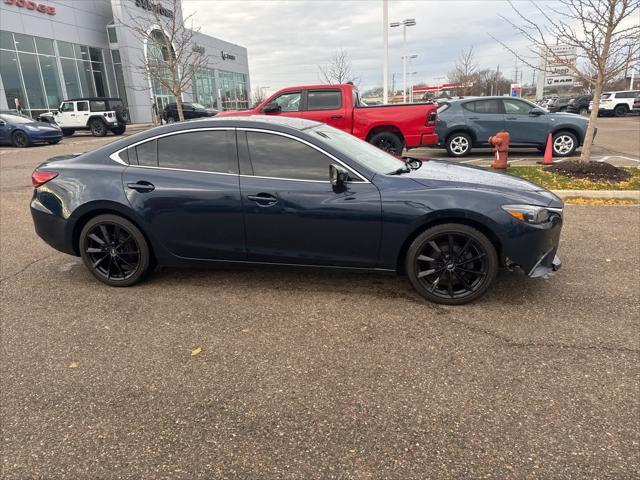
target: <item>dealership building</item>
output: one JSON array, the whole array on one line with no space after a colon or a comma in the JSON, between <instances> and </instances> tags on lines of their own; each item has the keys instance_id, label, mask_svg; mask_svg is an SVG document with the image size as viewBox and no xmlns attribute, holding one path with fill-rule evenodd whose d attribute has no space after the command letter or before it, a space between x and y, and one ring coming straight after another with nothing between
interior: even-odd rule
<instances>
[{"instance_id":1,"label":"dealership building","mask_svg":"<svg viewBox=\"0 0 640 480\"><path fill-rule=\"evenodd\" d=\"M58 107L63 100L73 98L103 96L123 98L129 109L133 123L151 122L154 102L159 110L176 99L159 82L148 77L144 71L145 60L162 61L163 29L156 19L170 20L175 13L167 8L168 0L132 0L0 0L0 110L15 109L18 102L24 112L34 117L41 113ZM248 108L250 87L247 52L244 47L195 32L191 47L207 56L207 66L199 69L188 92L183 95L183 101L191 101L222 110ZM147 38L143 39L132 30L133 25L147 27ZM182 22L183 17L180 7L174 16ZM201 2L199 8L207 8L208 2Z\"/></svg>"}]
</instances>

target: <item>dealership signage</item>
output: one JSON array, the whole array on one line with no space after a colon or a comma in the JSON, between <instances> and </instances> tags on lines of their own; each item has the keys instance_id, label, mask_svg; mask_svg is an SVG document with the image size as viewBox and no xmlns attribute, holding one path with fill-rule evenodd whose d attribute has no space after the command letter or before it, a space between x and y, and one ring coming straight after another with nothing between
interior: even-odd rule
<instances>
[{"instance_id":1,"label":"dealership signage","mask_svg":"<svg viewBox=\"0 0 640 480\"><path fill-rule=\"evenodd\" d=\"M5 0L4 3L10 5L35 11L45 14L56 15L56 11L55 7L40 3L30 0Z\"/></svg>"},{"instance_id":2,"label":"dealership signage","mask_svg":"<svg viewBox=\"0 0 640 480\"><path fill-rule=\"evenodd\" d=\"M135 6L153 12L171 19L173 18L173 12L170 10L164 7L159 3L155 3L149 0L135 0Z\"/></svg>"},{"instance_id":3,"label":"dealership signage","mask_svg":"<svg viewBox=\"0 0 640 480\"><path fill-rule=\"evenodd\" d=\"M536 93L536 98L541 99L544 94L544 88L550 87L569 86L573 86L575 81L574 69L576 64L577 54L576 47L568 45L559 44L549 46L540 57L540 74L538 78Z\"/></svg>"},{"instance_id":4,"label":"dealership signage","mask_svg":"<svg viewBox=\"0 0 640 480\"><path fill-rule=\"evenodd\" d=\"M229 53L222 51L221 52L221 56L223 60L236 60L236 56L230 53Z\"/></svg>"}]
</instances>

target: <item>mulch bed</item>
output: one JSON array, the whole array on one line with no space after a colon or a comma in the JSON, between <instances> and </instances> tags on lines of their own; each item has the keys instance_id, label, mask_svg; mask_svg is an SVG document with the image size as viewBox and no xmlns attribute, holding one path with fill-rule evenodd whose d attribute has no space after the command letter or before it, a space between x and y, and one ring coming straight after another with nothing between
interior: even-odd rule
<instances>
[{"instance_id":1,"label":"mulch bed","mask_svg":"<svg viewBox=\"0 0 640 480\"><path fill-rule=\"evenodd\" d=\"M578 160L570 160L554 164L544 169L546 171L563 175L571 178L580 179L585 179L597 182L619 182L628 180L632 177L629 172L605 162L582 162Z\"/></svg>"}]
</instances>

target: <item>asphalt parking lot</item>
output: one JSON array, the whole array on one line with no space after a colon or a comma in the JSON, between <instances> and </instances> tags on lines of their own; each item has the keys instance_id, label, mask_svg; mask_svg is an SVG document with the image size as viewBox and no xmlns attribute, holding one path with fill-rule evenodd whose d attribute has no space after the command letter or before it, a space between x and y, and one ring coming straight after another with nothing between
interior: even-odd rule
<instances>
[{"instance_id":1,"label":"asphalt parking lot","mask_svg":"<svg viewBox=\"0 0 640 480\"><path fill-rule=\"evenodd\" d=\"M0 307L0 401L3 478L10 479L273 479L575 478L630 479L640 475L640 302L640 208L636 206L602 207L568 206L560 250L564 268L553 277L534 281L509 271L501 273L492 291L481 301L464 307L435 306L421 300L403 277L257 270L167 270L155 273L146 283L130 289L113 289L97 283L77 259L52 250L35 235L28 210L31 170L41 161L53 155L84 150L115 138L71 137L59 145L22 150L0 149Z\"/></svg>"}]
</instances>

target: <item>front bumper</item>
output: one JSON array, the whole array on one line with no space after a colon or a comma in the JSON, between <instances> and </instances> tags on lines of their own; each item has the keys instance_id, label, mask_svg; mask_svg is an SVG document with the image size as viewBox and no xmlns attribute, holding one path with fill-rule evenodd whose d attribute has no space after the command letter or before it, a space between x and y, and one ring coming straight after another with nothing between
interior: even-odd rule
<instances>
[{"instance_id":1,"label":"front bumper","mask_svg":"<svg viewBox=\"0 0 640 480\"><path fill-rule=\"evenodd\" d=\"M62 131L47 131L43 132L28 132L29 137L33 143L43 142L56 141L61 140L63 136Z\"/></svg>"},{"instance_id":2,"label":"front bumper","mask_svg":"<svg viewBox=\"0 0 640 480\"><path fill-rule=\"evenodd\" d=\"M538 262L534 267L527 275L532 278L545 277L552 274L560 269L562 265L560 258L556 255L555 251L550 251L546 254L542 256Z\"/></svg>"}]
</instances>

